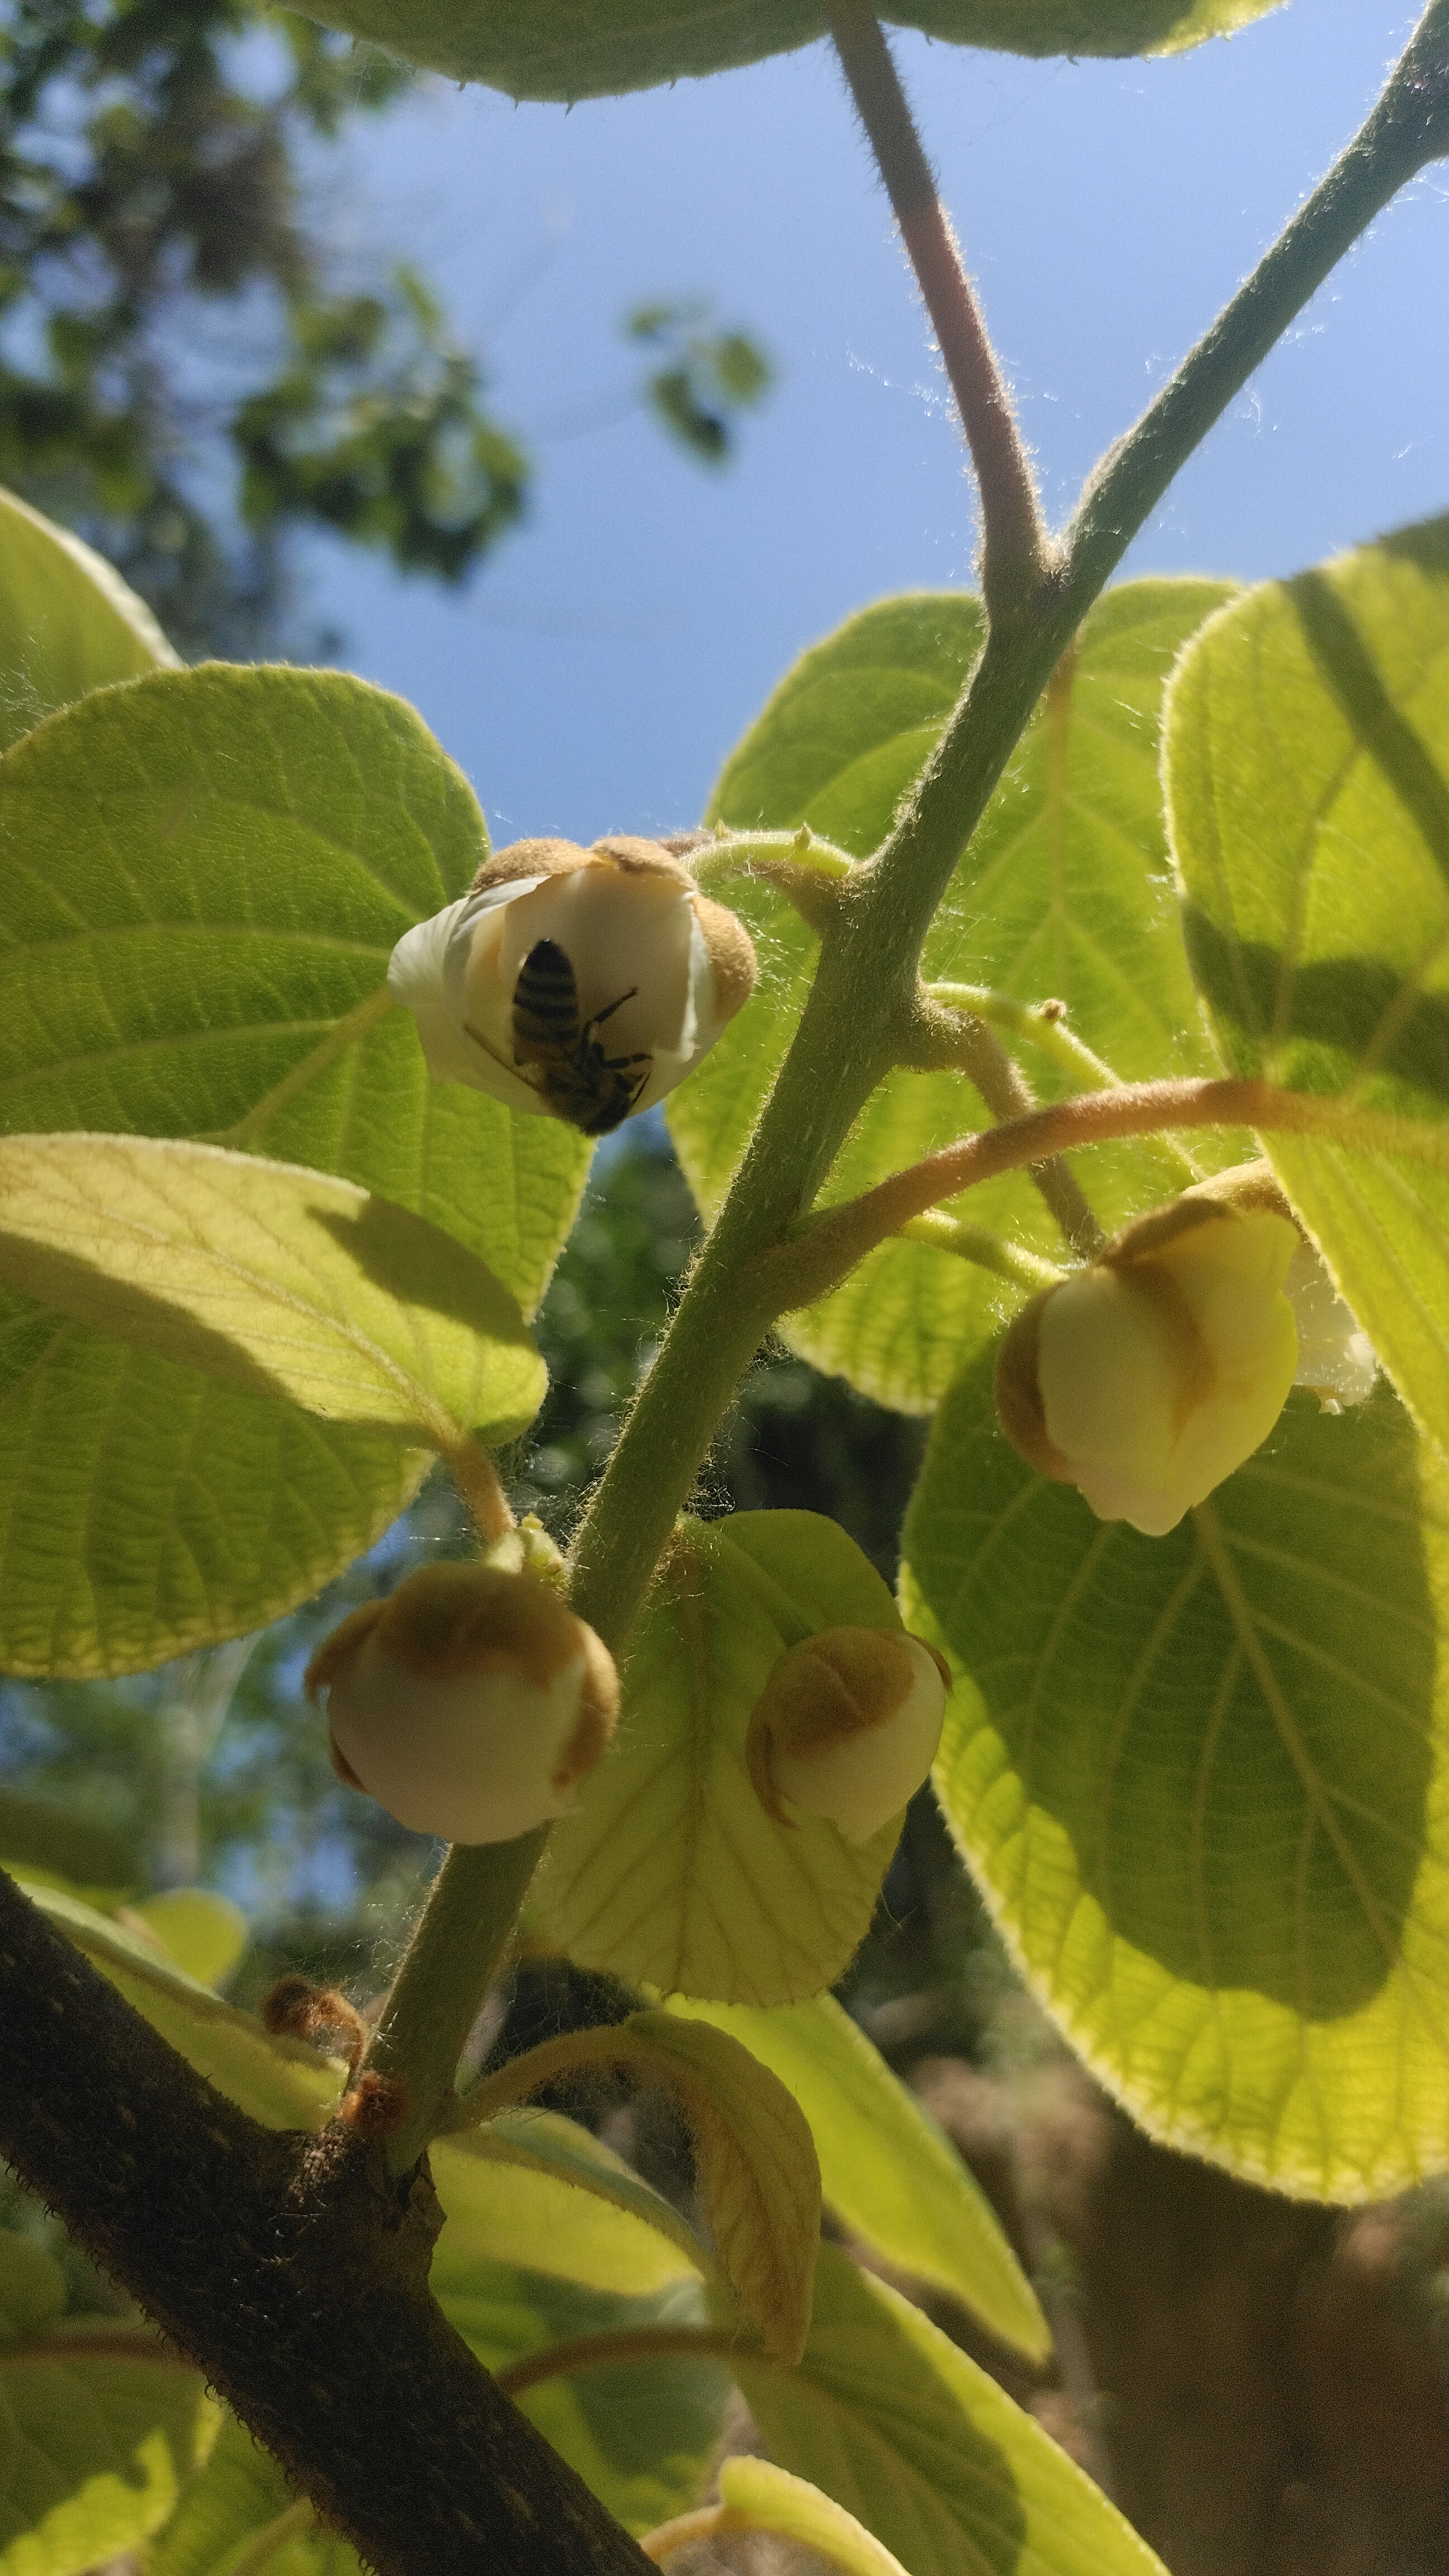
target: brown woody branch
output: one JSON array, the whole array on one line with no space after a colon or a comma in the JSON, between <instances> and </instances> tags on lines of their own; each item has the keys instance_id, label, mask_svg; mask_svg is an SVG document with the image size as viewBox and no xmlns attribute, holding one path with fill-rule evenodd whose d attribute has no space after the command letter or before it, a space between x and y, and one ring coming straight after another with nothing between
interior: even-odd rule
<instances>
[{"instance_id":1,"label":"brown woody branch","mask_svg":"<svg viewBox=\"0 0 1449 2576\"><path fill-rule=\"evenodd\" d=\"M317 2508L382 2576L632 2576L646 2564L629 2538L495 2385L431 2299L426 2276L441 2217L425 2166L393 2182L380 2148L340 2121L319 2134L263 2129L195 2073L0 1872L0 2033L6 2082L0 2104L0 2152L235 2410Z\"/></svg>"}]
</instances>

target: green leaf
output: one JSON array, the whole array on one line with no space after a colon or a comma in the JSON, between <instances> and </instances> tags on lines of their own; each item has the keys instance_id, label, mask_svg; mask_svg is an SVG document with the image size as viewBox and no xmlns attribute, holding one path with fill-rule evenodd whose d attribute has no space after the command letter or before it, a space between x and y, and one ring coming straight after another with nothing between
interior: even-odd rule
<instances>
[{"instance_id":1,"label":"green leaf","mask_svg":"<svg viewBox=\"0 0 1449 2576\"><path fill-rule=\"evenodd\" d=\"M899 1830L895 1822L858 1847L821 1819L778 1825L762 1810L743 1759L749 1716L769 1672L785 1648L830 1625L896 1628L899 1619L886 1585L838 1526L808 1512L734 1514L722 1524L684 1521L627 1652L622 1722L610 1753L583 1785L578 1811L555 1827L535 1894L541 1926L576 1960L666 1992L761 2004L788 2003L822 1990L841 1974L866 1931Z\"/></svg>"},{"instance_id":2,"label":"green leaf","mask_svg":"<svg viewBox=\"0 0 1449 2576\"><path fill-rule=\"evenodd\" d=\"M518 2056L478 2085L459 2112L462 2120L489 2116L495 2104L523 2100L567 2070L619 2067L673 2091L691 2130L698 2186L721 2272L769 2350L787 2361L797 2359L805 2343L820 2219L820 2171L808 2124L788 2091L736 2039L698 2019L645 2011L619 2023L566 2034Z\"/></svg>"},{"instance_id":3,"label":"green leaf","mask_svg":"<svg viewBox=\"0 0 1449 2576\"><path fill-rule=\"evenodd\" d=\"M263 2551L270 2534L275 2544L251 2563L268 2576L362 2576L362 2563L346 2541L318 2527L279 2467L234 2418L227 2416L203 2474L194 2480L145 2558L145 2576L232 2576L239 2566L248 2567L243 2551Z\"/></svg>"},{"instance_id":4,"label":"green leaf","mask_svg":"<svg viewBox=\"0 0 1449 2576\"><path fill-rule=\"evenodd\" d=\"M1092 608L1051 698L1037 709L950 885L926 943L924 971L931 980L985 984L1022 1001L1063 1000L1075 1032L1125 1080L1212 1071L1177 927L1165 897L1166 849L1157 776L1157 722L1163 685L1179 647L1229 592L1219 582L1154 580L1124 584ZM979 605L966 596L924 594L878 604L802 657L725 768L709 816L740 829L809 826L858 857L877 847L954 706L981 640ZM898 1241L877 1249L830 1298L779 1326L791 1348L880 1401L906 1411L930 1411L964 1358L993 1334L1017 1291L937 1246ZM755 996L666 1111L681 1160L706 1216L716 1213L797 1021L813 970L816 942L782 898L742 874L728 877L727 896L752 929L763 968ZM964 1075L896 1072L871 1097L832 1172L821 1203L853 1196L990 1119ZM1078 1168L1107 1227L1177 1191L1192 1174L1173 1147L1149 1140L1099 1149ZM957 1204L968 1220L1058 1259L1062 1241L1028 1177L1018 1173L973 1190ZM1023 1068L1041 1098L1060 1097L1065 1082L1051 1059L1027 1050ZM1200 1169L1242 1156L1235 1138L1193 1143Z\"/></svg>"},{"instance_id":5,"label":"green leaf","mask_svg":"<svg viewBox=\"0 0 1449 2576\"><path fill-rule=\"evenodd\" d=\"M729 2518L722 2527L766 2530L797 2542L832 2565L847 2569L847 2576L907 2576L897 2560L859 2521L809 2483L757 2457L742 2454L725 2461L719 2474L719 2492Z\"/></svg>"},{"instance_id":6,"label":"green leaf","mask_svg":"<svg viewBox=\"0 0 1449 2576\"><path fill-rule=\"evenodd\" d=\"M80 2576L143 2542L167 2520L183 2487L201 2466L214 2433L214 2411L199 2378L163 2354L113 2358L85 2347L96 2339L87 2329L60 2323L40 2341L0 2349L0 2576Z\"/></svg>"},{"instance_id":7,"label":"green leaf","mask_svg":"<svg viewBox=\"0 0 1449 2576\"><path fill-rule=\"evenodd\" d=\"M1248 595L1213 621L1184 659L1169 701L1166 774L1190 954L1215 1035L1230 1068L1297 1090L1341 1096L1351 1111L1434 1126L1441 1147L1449 1101L1449 517ZM1436 1167L1382 1143L1339 1143L1272 1132L1262 1140L1284 1185L1419 1424L1449 1457L1449 1153Z\"/></svg>"},{"instance_id":8,"label":"green leaf","mask_svg":"<svg viewBox=\"0 0 1449 2576\"><path fill-rule=\"evenodd\" d=\"M1191 1517L1163 1540L1097 1521L1074 1489L1036 1478L998 1431L985 1366L966 1375L942 1408L907 1524L902 1596L913 1625L942 1642L962 1680L950 1699L936 1777L946 1812L1027 1977L1101 2079L1154 2135L1279 2189L1341 2202L1380 2198L1449 2163L1449 2047L1442 2008L1449 1901L1443 1743L1449 1688L1438 1640L1449 1575L1449 1476L1387 1390L1337 1418L1295 1396L1270 1440Z\"/></svg>"},{"instance_id":9,"label":"green leaf","mask_svg":"<svg viewBox=\"0 0 1449 2576\"><path fill-rule=\"evenodd\" d=\"M878 2280L866 2277L833 2245L822 2246L813 2324L804 2362L795 2373L767 2372L741 2358L736 2374L766 2445L779 2464L818 2487L866 2526L916 2576L1093 2576L1162 2576L1160 2562L1068 2456L926 2317Z\"/></svg>"},{"instance_id":10,"label":"green leaf","mask_svg":"<svg viewBox=\"0 0 1449 2576\"><path fill-rule=\"evenodd\" d=\"M481 1094L429 1084L411 1018L389 1005L382 980L397 937L464 891L487 844L473 793L409 708L339 674L209 667L103 691L46 722L0 762L0 1128L194 1135L337 1174L452 1233L531 1310L573 1215L589 1147L561 1121L513 1118ZM415 1493L427 1461L368 1431L304 1420L278 1400L219 1384L0 1294L0 1662L14 1672L76 1676L141 1668L265 1623L310 1594L372 1543Z\"/></svg>"},{"instance_id":11,"label":"green leaf","mask_svg":"<svg viewBox=\"0 0 1449 2576\"><path fill-rule=\"evenodd\" d=\"M171 1964L154 1942L57 1891L34 1887L28 1891L37 1907L72 1941L185 2060L253 2118L271 2127L317 2128L331 2116L343 2088L347 2069L301 2044L266 2032L262 2025Z\"/></svg>"},{"instance_id":12,"label":"green leaf","mask_svg":"<svg viewBox=\"0 0 1449 2576\"><path fill-rule=\"evenodd\" d=\"M426 1222L345 1182L216 1148L158 1139L55 1135L0 1140L0 1282L101 1333L223 1382L288 1401L320 1416L448 1451L471 1429L496 1444L526 1428L545 1392L546 1374L515 1301L476 1257Z\"/></svg>"},{"instance_id":13,"label":"green leaf","mask_svg":"<svg viewBox=\"0 0 1449 2576\"><path fill-rule=\"evenodd\" d=\"M154 1933L183 1972L203 1986L215 1988L238 1962L248 1943L249 1929L245 1915L229 1898L205 1890L192 1888L165 1891L136 1902L129 1910Z\"/></svg>"},{"instance_id":14,"label":"green leaf","mask_svg":"<svg viewBox=\"0 0 1449 2576\"><path fill-rule=\"evenodd\" d=\"M141 1874L128 1842L110 1829L76 1817L62 1805L0 1788L0 1863L24 1878L35 1872L52 1881L66 1881L78 1890L119 1892L134 1885Z\"/></svg>"},{"instance_id":15,"label":"green leaf","mask_svg":"<svg viewBox=\"0 0 1449 2576\"><path fill-rule=\"evenodd\" d=\"M597 0L306 0L305 15L376 42L412 62L460 80L481 80L519 99L573 100L634 90L743 65L809 44L825 33L827 20L817 0L655 0L613 0L601 11ZM1176 50L1249 22L1277 0L892 0L887 22L949 41L1034 55L1128 55Z\"/></svg>"},{"instance_id":16,"label":"green leaf","mask_svg":"<svg viewBox=\"0 0 1449 2576\"><path fill-rule=\"evenodd\" d=\"M414 1496L431 1461L428 1452L404 1450L392 1436L317 1421L278 1399L243 1393L0 1296L0 1384L9 1361L10 1385L0 1396L0 1668L18 1676L82 1678L151 1668L185 1651L242 1634L304 1600L372 1545Z\"/></svg>"},{"instance_id":17,"label":"green leaf","mask_svg":"<svg viewBox=\"0 0 1449 2576\"><path fill-rule=\"evenodd\" d=\"M643 2533L698 2502L717 2449L731 2390L728 2373L716 2363L669 2355L650 2361L630 2360L549 2379L519 2394L515 2402L630 2532ZM652 2298L609 2296L535 2272L481 2259L439 2272L446 2229L431 2280L445 2314L488 2369L497 2372L527 2356L578 2336L709 2324L705 2295L699 2282L680 2281Z\"/></svg>"},{"instance_id":18,"label":"green leaf","mask_svg":"<svg viewBox=\"0 0 1449 2576\"><path fill-rule=\"evenodd\" d=\"M96 688L161 667L180 665L149 609L101 556L7 491L0 489L0 752L46 716Z\"/></svg>"},{"instance_id":19,"label":"green leaf","mask_svg":"<svg viewBox=\"0 0 1449 2576\"><path fill-rule=\"evenodd\" d=\"M501 2261L526 2244L539 2268L592 2289L648 2295L682 2279L707 2275L714 2269L699 2240L674 2209L585 2128L556 2114L530 2109L503 2112L483 2126L434 2141L430 2154L434 2178L447 2221L434 2261L434 2283L479 2260Z\"/></svg>"},{"instance_id":20,"label":"green leaf","mask_svg":"<svg viewBox=\"0 0 1449 2576\"><path fill-rule=\"evenodd\" d=\"M1040 2361L1050 2352L1051 2337L1037 2300L979 2184L944 2135L832 1995L769 2011L681 1999L669 2009L698 2017L731 2034L777 2076L804 2112L815 2138L825 2199L855 2235L897 2267L965 2302L1004 2341Z\"/></svg>"},{"instance_id":21,"label":"green leaf","mask_svg":"<svg viewBox=\"0 0 1449 2576\"><path fill-rule=\"evenodd\" d=\"M411 1016L390 1005L383 984L392 947L407 928L465 894L488 843L469 783L403 701L340 673L212 665L153 677L86 700L44 725L0 761L0 1127L7 1132L86 1129L202 1138L337 1174L427 1219L473 1249L531 1312L574 1215L590 1146L562 1121L513 1116L480 1092L429 1083Z\"/></svg>"}]
</instances>

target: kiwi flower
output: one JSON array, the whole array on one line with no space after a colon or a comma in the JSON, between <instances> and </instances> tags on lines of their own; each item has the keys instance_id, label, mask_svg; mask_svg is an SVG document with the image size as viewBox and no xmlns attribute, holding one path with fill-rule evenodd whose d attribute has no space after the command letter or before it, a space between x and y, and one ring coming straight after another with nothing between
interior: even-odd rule
<instances>
[{"instance_id":1,"label":"kiwi flower","mask_svg":"<svg viewBox=\"0 0 1449 2576\"><path fill-rule=\"evenodd\" d=\"M325 1689L333 1764L346 1784L365 1791L408 1828L469 1845L509 1841L570 1810L577 1785L606 1751L618 1714L618 1682L612 1659L596 1634L535 1576L453 1564L422 1569L407 1578L388 1599L356 1609L313 1655L304 1686L314 1700Z\"/></svg>"},{"instance_id":2,"label":"kiwi flower","mask_svg":"<svg viewBox=\"0 0 1449 2576\"><path fill-rule=\"evenodd\" d=\"M774 1665L748 1722L746 1763L760 1802L777 1823L794 1824L799 1814L824 1818L853 1843L862 1843L898 1815L928 1775L938 1746L950 1679L945 1659L923 1641L905 1632L843 1626L819 1632L786 1651Z\"/></svg>"},{"instance_id":3,"label":"kiwi flower","mask_svg":"<svg viewBox=\"0 0 1449 2576\"><path fill-rule=\"evenodd\" d=\"M700 892L686 866L659 842L621 837L586 848L558 839L525 840L497 852L480 869L470 894L407 933L393 952L387 981L392 996L412 1011L431 1076L481 1089L517 1111L559 1116L589 1134L603 1134L655 1104L694 1068L748 997L757 971L753 947L738 917Z\"/></svg>"},{"instance_id":4,"label":"kiwi flower","mask_svg":"<svg viewBox=\"0 0 1449 2576\"><path fill-rule=\"evenodd\" d=\"M1377 1368L1370 1348L1264 1163L1226 1172L1127 1226L1093 1263L1037 1296L1013 1321L998 1356L995 1393L1002 1426L1020 1453L1045 1476L1075 1484L1100 1519L1125 1519L1145 1535L1162 1536L1251 1455L1271 1432L1294 1383L1309 1385L1334 1407L1368 1394Z\"/></svg>"}]
</instances>

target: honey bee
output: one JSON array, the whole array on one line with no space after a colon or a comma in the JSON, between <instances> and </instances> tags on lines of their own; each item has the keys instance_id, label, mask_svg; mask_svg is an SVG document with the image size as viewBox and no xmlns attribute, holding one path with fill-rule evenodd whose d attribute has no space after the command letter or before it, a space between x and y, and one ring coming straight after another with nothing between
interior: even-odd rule
<instances>
[{"instance_id":1,"label":"honey bee","mask_svg":"<svg viewBox=\"0 0 1449 2576\"><path fill-rule=\"evenodd\" d=\"M512 1007L513 1054L516 1067L538 1067L538 1087L553 1110L590 1137L609 1133L626 1119L647 1079L654 1058L649 1050L609 1058L598 1034L615 1012L638 993L636 986L583 1022L572 963L560 945L543 938L525 956L515 984Z\"/></svg>"}]
</instances>

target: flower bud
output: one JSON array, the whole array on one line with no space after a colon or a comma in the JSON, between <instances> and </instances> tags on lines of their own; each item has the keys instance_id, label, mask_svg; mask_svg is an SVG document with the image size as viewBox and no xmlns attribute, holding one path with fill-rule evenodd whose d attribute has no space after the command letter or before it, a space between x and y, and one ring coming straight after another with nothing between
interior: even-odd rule
<instances>
[{"instance_id":1,"label":"flower bud","mask_svg":"<svg viewBox=\"0 0 1449 2576\"><path fill-rule=\"evenodd\" d=\"M746 1743L746 1762L760 1802L778 1823L794 1824L787 1806L832 1822L848 1841L861 1844L900 1812L928 1775L938 1746L950 1677L944 1658L923 1641L905 1632L843 1627L821 1631L786 1651L777 1661L751 1714Z\"/></svg>"},{"instance_id":2,"label":"flower bud","mask_svg":"<svg viewBox=\"0 0 1449 2576\"><path fill-rule=\"evenodd\" d=\"M387 983L394 998L412 1010L431 1075L482 1089L517 1111L557 1115L590 1135L604 1134L656 1103L697 1064L750 994L756 969L753 945L736 915L701 894L684 863L657 842L621 837L585 849L562 840L527 840L498 852L479 870L472 893L407 933L393 952Z\"/></svg>"},{"instance_id":3,"label":"flower bud","mask_svg":"<svg viewBox=\"0 0 1449 2576\"><path fill-rule=\"evenodd\" d=\"M995 1390L1002 1427L1024 1457L1048 1477L1076 1484L1100 1519L1125 1519L1146 1535L1163 1535L1249 1456L1273 1428L1295 1377L1297 1349L1294 1315L1283 1285L1302 1238L1292 1218L1255 1186L1236 1194L1207 1185L1129 1225L1095 1262L1034 1299L1013 1321L998 1356Z\"/></svg>"},{"instance_id":4,"label":"flower bud","mask_svg":"<svg viewBox=\"0 0 1449 2576\"><path fill-rule=\"evenodd\" d=\"M304 1680L310 1698L325 1688L332 1759L341 1779L369 1794L408 1828L468 1845L508 1841L571 1809L574 1786L602 1758L617 1722L618 1684L613 1661L600 1640L547 1585L530 1576L450 1563L414 1572L388 1600L355 1610L313 1656Z\"/></svg>"}]
</instances>

